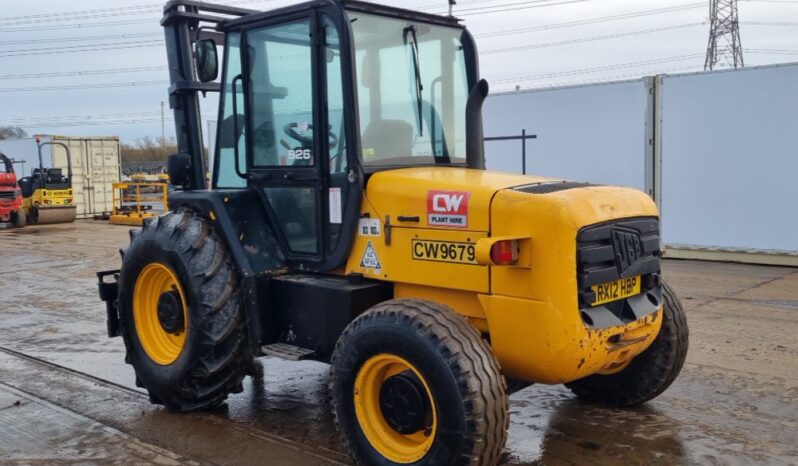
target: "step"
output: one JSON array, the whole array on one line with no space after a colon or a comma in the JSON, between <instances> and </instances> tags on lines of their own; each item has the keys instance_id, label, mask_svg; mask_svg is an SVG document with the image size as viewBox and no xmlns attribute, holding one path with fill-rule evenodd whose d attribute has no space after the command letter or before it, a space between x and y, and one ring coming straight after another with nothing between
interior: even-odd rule
<instances>
[{"instance_id":1,"label":"step","mask_svg":"<svg viewBox=\"0 0 798 466\"><path fill-rule=\"evenodd\" d=\"M315 353L315 351L300 347L284 343L276 343L262 346L261 349L264 355L270 356L293 361L298 361L311 358Z\"/></svg>"}]
</instances>

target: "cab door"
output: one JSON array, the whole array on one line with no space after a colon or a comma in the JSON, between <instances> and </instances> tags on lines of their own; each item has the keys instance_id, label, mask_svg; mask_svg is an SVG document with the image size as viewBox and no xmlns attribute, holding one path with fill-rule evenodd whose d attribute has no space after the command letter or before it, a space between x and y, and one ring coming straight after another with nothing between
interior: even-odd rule
<instances>
[{"instance_id":1,"label":"cab door","mask_svg":"<svg viewBox=\"0 0 798 466\"><path fill-rule=\"evenodd\" d=\"M286 256L294 265L305 270L328 271L341 265L346 258L353 239L361 195L360 176L356 169L353 130L346 121L354 121L352 95L345 80L346 46L341 43L343 21L336 21L334 11L311 10L250 26L244 31L242 57L244 62L246 117L248 187L257 191L271 220Z\"/></svg>"}]
</instances>

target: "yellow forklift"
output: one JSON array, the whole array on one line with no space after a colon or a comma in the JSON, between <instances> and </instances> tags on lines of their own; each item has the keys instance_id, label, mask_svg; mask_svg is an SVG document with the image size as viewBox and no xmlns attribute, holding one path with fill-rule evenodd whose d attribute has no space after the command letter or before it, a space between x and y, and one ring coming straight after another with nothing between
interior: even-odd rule
<instances>
[{"instance_id":1,"label":"yellow forklift","mask_svg":"<svg viewBox=\"0 0 798 466\"><path fill-rule=\"evenodd\" d=\"M34 169L31 176L21 178L18 183L23 197L23 208L28 224L70 223L76 219L76 208L72 186L72 162L70 149L65 143L57 141L48 141L42 142L40 137L36 136L35 140L38 148L39 168ZM59 168L45 168L43 163L42 148L46 145L59 145L65 149L67 160L67 175L63 176L63 170Z\"/></svg>"},{"instance_id":2,"label":"yellow forklift","mask_svg":"<svg viewBox=\"0 0 798 466\"><path fill-rule=\"evenodd\" d=\"M179 153L168 157L170 182L177 188L169 197L169 211L133 231L119 270L98 272L100 297L107 303L108 336L121 336L138 385L148 390L151 400L175 412L211 408L238 391L258 356L329 362L332 409L339 433L357 465L492 465L498 461L507 437L509 392L530 383L564 384L581 400L613 406L635 406L658 396L674 381L684 362L689 341L685 314L675 294L662 280L658 210L646 194L632 189L485 171L481 109L489 84L479 78L477 46L465 26L455 18L351 0L315 0L265 12L187 0L172 0L164 8L164 25ZM199 96L220 91L220 117L210 190L206 184Z\"/></svg>"}]
</instances>

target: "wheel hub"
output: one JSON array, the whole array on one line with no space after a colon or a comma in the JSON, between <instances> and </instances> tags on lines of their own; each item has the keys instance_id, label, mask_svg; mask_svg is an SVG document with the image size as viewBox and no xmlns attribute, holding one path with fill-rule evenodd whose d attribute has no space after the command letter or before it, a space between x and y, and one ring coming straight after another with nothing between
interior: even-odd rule
<instances>
[{"instance_id":1,"label":"wheel hub","mask_svg":"<svg viewBox=\"0 0 798 466\"><path fill-rule=\"evenodd\" d=\"M158 299L157 308L158 319L162 328L169 334L176 334L184 330L185 324L180 293L176 290L170 290L162 293Z\"/></svg>"},{"instance_id":2,"label":"wheel hub","mask_svg":"<svg viewBox=\"0 0 798 466\"><path fill-rule=\"evenodd\" d=\"M385 380L380 390L380 407L385 420L391 428L403 435L408 435L422 430L425 426L425 414L428 410L428 401L424 387L416 375L412 371L408 370Z\"/></svg>"}]
</instances>

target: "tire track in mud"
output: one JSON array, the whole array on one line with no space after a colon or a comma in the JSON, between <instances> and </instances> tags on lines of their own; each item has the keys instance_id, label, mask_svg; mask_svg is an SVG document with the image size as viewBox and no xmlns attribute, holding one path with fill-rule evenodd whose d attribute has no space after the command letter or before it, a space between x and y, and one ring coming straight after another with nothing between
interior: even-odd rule
<instances>
[{"instance_id":1,"label":"tire track in mud","mask_svg":"<svg viewBox=\"0 0 798 466\"><path fill-rule=\"evenodd\" d=\"M11 388L132 436L140 440L202 463L221 464L262 464L267 457L274 464L330 464L341 465L348 464L348 459L334 452L316 449L293 440L225 419L223 407L210 412L176 414L152 407L146 393L44 360L0 345L0 379Z\"/></svg>"}]
</instances>

